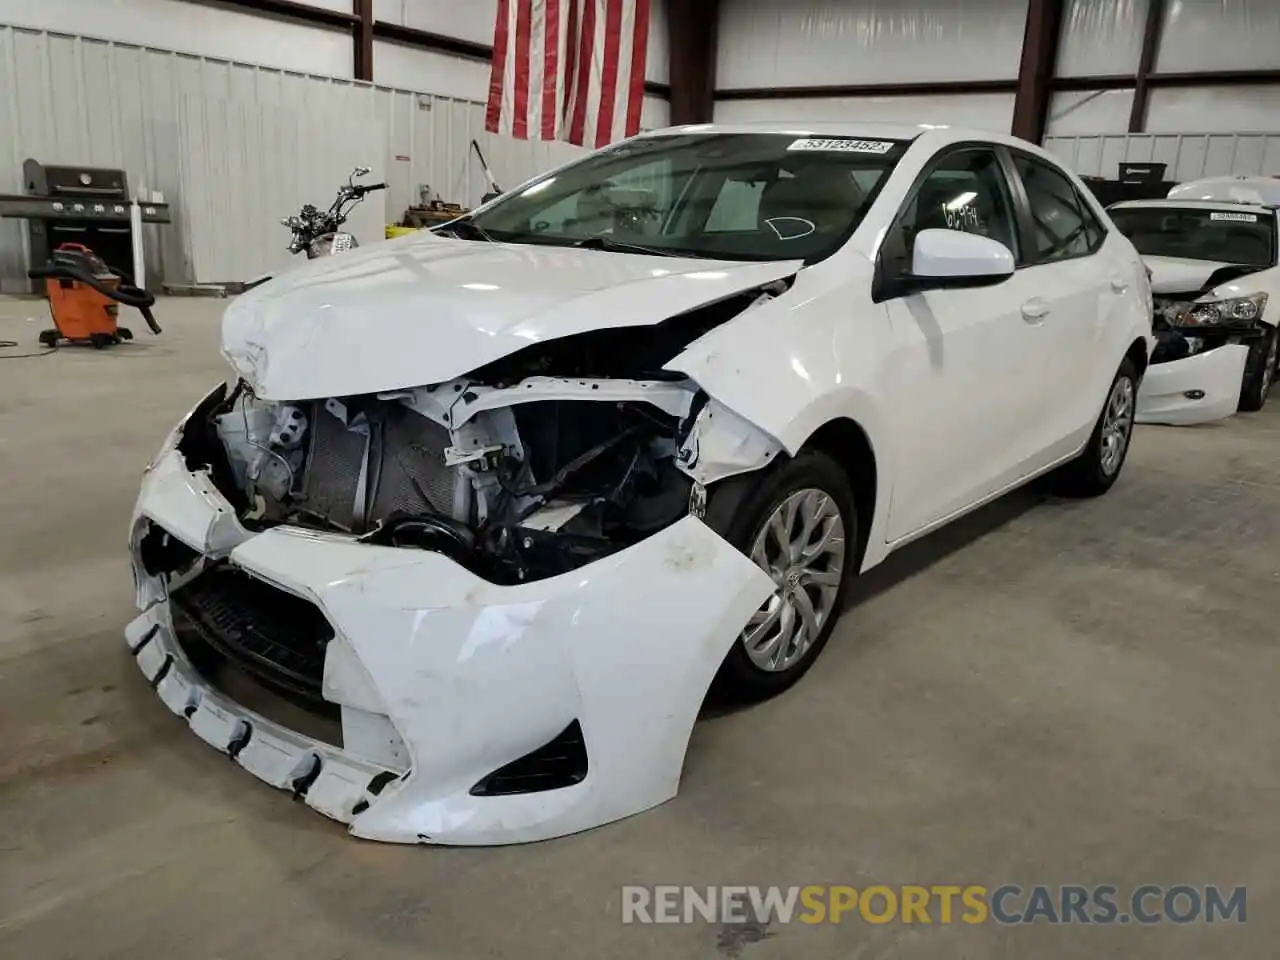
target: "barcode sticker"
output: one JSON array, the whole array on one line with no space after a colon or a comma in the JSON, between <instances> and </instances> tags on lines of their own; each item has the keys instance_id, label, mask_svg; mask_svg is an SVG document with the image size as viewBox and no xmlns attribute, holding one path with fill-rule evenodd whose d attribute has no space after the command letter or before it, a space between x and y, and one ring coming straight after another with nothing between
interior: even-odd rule
<instances>
[{"instance_id":1,"label":"barcode sticker","mask_svg":"<svg viewBox=\"0 0 1280 960\"><path fill-rule=\"evenodd\" d=\"M1213 221L1224 221L1256 223L1258 219L1257 215L1252 213L1218 212L1212 212L1209 218Z\"/></svg>"},{"instance_id":2,"label":"barcode sticker","mask_svg":"<svg viewBox=\"0 0 1280 960\"><path fill-rule=\"evenodd\" d=\"M850 152L854 153L885 154L893 148L894 142L885 141L839 138L804 138L795 141L788 147L788 151Z\"/></svg>"}]
</instances>

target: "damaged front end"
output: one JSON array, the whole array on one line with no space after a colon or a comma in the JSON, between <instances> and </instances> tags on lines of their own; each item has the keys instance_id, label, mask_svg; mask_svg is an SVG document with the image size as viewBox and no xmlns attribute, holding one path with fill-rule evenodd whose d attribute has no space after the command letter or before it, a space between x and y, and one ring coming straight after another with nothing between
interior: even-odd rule
<instances>
[{"instance_id":1,"label":"damaged front end","mask_svg":"<svg viewBox=\"0 0 1280 960\"><path fill-rule=\"evenodd\" d=\"M785 284L753 290L646 329L601 330L533 345L453 380L372 394L289 401L261 399L244 379L211 392L172 435L144 477L131 542L141 615L128 629L131 652L163 700L202 737L246 768L366 837L402 842L509 843L562 835L638 812L674 796L693 718L728 647L774 586L768 576L701 522L708 487L723 479L764 468L783 450L779 443L665 365L702 333L786 289Z\"/></svg>"},{"instance_id":2,"label":"damaged front end","mask_svg":"<svg viewBox=\"0 0 1280 960\"><path fill-rule=\"evenodd\" d=\"M1212 287L1181 293L1160 293L1153 296L1153 330L1156 342L1139 396L1136 417L1139 422L1181 425L1209 422L1235 414L1240 401L1241 389L1269 326L1262 319L1267 300L1266 294L1214 297ZM1242 274L1243 267L1216 272L1210 282L1215 284Z\"/></svg>"},{"instance_id":3,"label":"damaged front end","mask_svg":"<svg viewBox=\"0 0 1280 960\"><path fill-rule=\"evenodd\" d=\"M288 403L259 400L244 382L196 411L186 427L180 450L192 468L207 471L249 532L282 525L346 534L368 544L436 550L492 583L513 584L554 576L626 547L698 509L706 483L767 465L781 449L769 436L723 410L690 379L662 368L686 343L780 289L752 290L657 327L597 331L530 347L453 381L367 395Z\"/></svg>"}]
</instances>

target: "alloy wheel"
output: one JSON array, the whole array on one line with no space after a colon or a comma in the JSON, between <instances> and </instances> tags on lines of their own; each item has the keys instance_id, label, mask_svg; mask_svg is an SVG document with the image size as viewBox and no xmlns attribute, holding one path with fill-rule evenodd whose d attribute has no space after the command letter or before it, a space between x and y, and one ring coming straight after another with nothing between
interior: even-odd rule
<instances>
[{"instance_id":1,"label":"alloy wheel","mask_svg":"<svg viewBox=\"0 0 1280 960\"><path fill-rule=\"evenodd\" d=\"M1113 476L1120 468L1133 426L1134 410L1134 383L1128 376L1121 376L1114 384L1105 409L1101 430L1101 452L1100 463L1103 473L1108 477Z\"/></svg>"},{"instance_id":2,"label":"alloy wheel","mask_svg":"<svg viewBox=\"0 0 1280 960\"><path fill-rule=\"evenodd\" d=\"M813 645L834 613L842 577L846 550L844 521L835 499L818 488L805 488L792 493L777 505L758 532L750 553L751 559L775 581L775 592L750 619L740 638L753 665L768 672L781 672L797 664Z\"/></svg>"}]
</instances>

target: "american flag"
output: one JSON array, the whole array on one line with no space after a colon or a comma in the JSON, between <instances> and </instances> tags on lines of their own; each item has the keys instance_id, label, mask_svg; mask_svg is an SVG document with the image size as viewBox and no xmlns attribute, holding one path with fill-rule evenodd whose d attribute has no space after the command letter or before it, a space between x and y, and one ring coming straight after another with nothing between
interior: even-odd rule
<instances>
[{"instance_id":1,"label":"american flag","mask_svg":"<svg viewBox=\"0 0 1280 960\"><path fill-rule=\"evenodd\" d=\"M650 20L650 0L498 0L486 130L522 139L567 140L578 145L601 147L639 132Z\"/></svg>"}]
</instances>

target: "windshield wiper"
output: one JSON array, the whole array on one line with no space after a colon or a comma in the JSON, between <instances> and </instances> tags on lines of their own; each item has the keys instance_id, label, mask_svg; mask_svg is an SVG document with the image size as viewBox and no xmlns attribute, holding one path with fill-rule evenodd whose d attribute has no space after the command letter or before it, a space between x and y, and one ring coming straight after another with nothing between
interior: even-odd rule
<instances>
[{"instance_id":1,"label":"windshield wiper","mask_svg":"<svg viewBox=\"0 0 1280 960\"><path fill-rule=\"evenodd\" d=\"M460 239L480 240L488 242L497 242L493 236L473 221L468 219L459 219L449 222L436 229L441 234L451 235L455 238Z\"/></svg>"},{"instance_id":2,"label":"windshield wiper","mask_svg":"<svg viewBox=\"0 0 1280 960\"><path fill-rule=\"evenodd\" d=\"M572 247L605 251L633 253L665 257L685 257L704 258L700 255L676 250L655 248L620 240L605 234L599 234L570 243Z\"/></svg>"}]
</instances>

